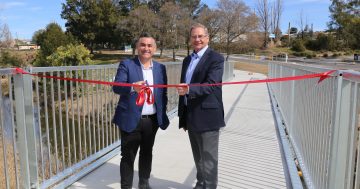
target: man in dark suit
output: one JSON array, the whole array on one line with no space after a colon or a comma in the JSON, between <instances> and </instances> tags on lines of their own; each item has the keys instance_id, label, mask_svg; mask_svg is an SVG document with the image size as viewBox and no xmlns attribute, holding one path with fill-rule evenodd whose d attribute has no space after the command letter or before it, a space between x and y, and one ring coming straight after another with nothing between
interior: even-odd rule
<instances>
[{"instance_id":1,"label":"man in dark suit","mask_svg":"<svg viewBox=\"0 0 360 189\"><path fill-rule=\"evenodd\" d=\"M219 129L225 126L224 117L224 112L222 98L222 90L221 86L189 86L189 84L208 84L221 83L223 74L224 60L223 56L208 47L209 38L207 28L200 24L196 24L191 27L190 33L191 37L191 42L194 52L191 56L187 56L184 60L181 75L181 84L185 86L176 88L180 96L178 109L179 123L179 127L189 131L188 132L197 172L197 181L195 189L214 189L217 187L218 169L218 155Z\"/></svg>"},{"instance_id":2,"label":"man in dark suit","mask_svg":"<svg viewBox=\"0 0 360 189\"><path fill-rule=\"evenodd\" d=\"M156 50L156 44L154 38L147 34L142 34L136 45L138 56L134 59L122 61L119 65L115 79L115 82L138 84L140 86L128 87L113 86L113 91L117 94L121 95L116 110L113 120L116 125L121 129L121 154L122 156L120 165L121 185L121 189L131 189L133 181L134 161L139 147L140 147L139 156L139 189L150 189L149 180L151 170L152 158L152 151L156 134L159 126L162 129L166 129L169 124L169 120L166 114L167 100L167 88L150 88L154 95L155 104L148 104L145 102L143 106L136 106L136 100L141 89L146 85L167 84L167 78L165 66L152 60L152 56Z\"/></svg>"}]
</instances>

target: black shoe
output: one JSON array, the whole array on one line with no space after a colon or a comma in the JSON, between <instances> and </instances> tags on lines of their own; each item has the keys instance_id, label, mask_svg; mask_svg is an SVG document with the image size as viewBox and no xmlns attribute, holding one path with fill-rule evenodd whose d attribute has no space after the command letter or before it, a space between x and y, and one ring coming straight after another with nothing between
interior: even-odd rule
<instances>
[{"instance_id":1,"label":"black shoe","mask_svg":"<svg viewBox=\"0 0 360 189\"><path fill-rule=\"evenodd\" d=\"M141 181L140 183L139 181L138 188L141 189L152 189L150 186L148 181Z\"/></svg>"}]
</instances>

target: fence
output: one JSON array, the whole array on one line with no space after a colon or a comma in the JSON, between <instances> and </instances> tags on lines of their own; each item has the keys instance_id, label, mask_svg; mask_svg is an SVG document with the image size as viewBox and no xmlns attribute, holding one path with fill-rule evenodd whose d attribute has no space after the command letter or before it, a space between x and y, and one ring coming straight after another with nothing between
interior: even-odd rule
<instances>
[{"instance_id":1,"label":"fence","mask_svg":"<svg viewBox=\"0 0 360 189\"><path fill-rule=\"evenodd\" d=\"M331 189L344 188L360 188L360 156L359 129L360 125L359 121L360 107L360 72L342 70L337 72L330 77L318 84L318 79L312 79L274 83L269 85L270 91L282 117L282 124L295 153L299 166L303 173L305 183L308 188L327 188ZM269 63L269 78L292 76L329 71L320 68L282 63L275 63Z\"/></svg>"},{"instance_id":2,"label":"fence","mask_svg":"<svg viewBox=\"0 0 360 189\"><path fill-rule=\"evenodd\" d=\"M0 69L1 82L0 89L0 103L1 107L0 116L0 188L65 188L77 180L119 153L120 139L118 128L111 123L112 118L119 96L112 92L111 86L65 81L27 75L15 74L14 69ZM93 66L31 68L27 70L35 74L60 77L66 77L78 79L112 81L116 73L118 64ZM164 63L166 66L169 84L175 84L179 82L181 67L181 63ZM168 95L169 100L168 111L169 118L175 117L178 101L178 96L175 88L168 88ZM233 64L225 62L224 73L224 81L232 78Z\"/></svg>"}]
</instances>

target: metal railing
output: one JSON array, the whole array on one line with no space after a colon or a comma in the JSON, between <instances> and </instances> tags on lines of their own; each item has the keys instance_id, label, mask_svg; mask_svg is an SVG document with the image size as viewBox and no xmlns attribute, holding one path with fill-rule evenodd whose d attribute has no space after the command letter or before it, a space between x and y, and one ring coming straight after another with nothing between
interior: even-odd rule
<instances>
[{"instance_id":1,"label":"metal railing","mask_svg":"<svg viewBox=\"0 0 360 189\"><path fill-rule=\"evenodd\" d=\"M333 74L334 77L330 77L318 84L318 79L312 79L274 83L269 84L271 96L273 96L279 112L282 118L282 125L293 148L300 168L303 173L305 183L308 188L317 188L321 189L326 188L332 189L343 188L360 188L360 150L359 133L358 129L360 126L359 118L360 110L360 72L340 70ZM314 67L297 65L282 63L269 63L269 77L273 78L278 77L294 76L329 71L329 70Z\"/></svg>"},{"instance_id":2,"label":"metal railing","mask_svg":"<svg viewBox=\"0 0 360 189\"><path fill-rule=\"evenodd\" d=\"M225 62L224 65L224 71L222 80L224 81L228 81L232 79L234 76L234 62Z\"/></svg>"},{"instance_id":3,"label":"metal railing","mask_svg":"<svg viewBox=\"0 0 360 189\"><path fill-rule=\"evenodd\" d=\"M14 113L15 112L14 97L14 82L15 80L14 69L0 69L1 82L0 89L0 139L1 139L0 144L0 188L19 188L20 176L19 157L17 154L18 150L17 145L16 138L20 138L25 136L18 134L16 137ZM22 130L18 130L19 133Z\"/></svg>"},{"instance_id":4,"label":"metal railing","mask_svg":"<svg viewBox=\"0 0 360 189\"><path fill-rule=\"evenodd\" d=\"M16 74L14 69L0 69L1 82L0 89L0 103L1 107L0 116L0 188L65 188L113 157L119 154L120 148L120 138L118 128L112 124L112 118L119 96L113 93L110 86L69 81L28 75ZM113 81L118 64L106 65L59 67L34 67L27 69L28 72L39 75L91 80ZM182 63L165 63L166 67L169 85L179 83ZM175 117L177 112L178 96L175 88L168 88L168 95L169 100L168 111L169 118ZM232 78L233 64L225 63L224 74L224 81Z\"/></svg>"},{"instance_id":5,"label":"metal railing","mask_svg":"<svg viewBox=\"0 0 360 189\"><path fill-rule=\"evenodd\" d=\"M229 56L229 59L232 60L236 60L241 62L254 63L263 64L268 62L269 61L288 62L288 55L285 53L280 53L280 55L264 55L246 54L233 54Z\"/></svg>"}]
</instances>

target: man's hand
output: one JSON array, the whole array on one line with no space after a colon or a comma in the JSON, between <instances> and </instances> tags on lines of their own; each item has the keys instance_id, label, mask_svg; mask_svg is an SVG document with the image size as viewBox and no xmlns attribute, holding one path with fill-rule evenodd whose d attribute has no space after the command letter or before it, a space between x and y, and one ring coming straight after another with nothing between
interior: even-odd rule
<instances>
[{"instance_id":1,"label":"man's hand","mask_svg":"<svg viewBox=\"0 0 360 189\"><path fill-rule=\"evenodd\" d=\"M188 84L184 83L182 83L178 84L182 86L177 87L178 94L181 96L183 96L187 94L189 90L189 88Z\"/></svg>"},{"instance_id":2,"label":"man's hand","mask_svg":"<svg viewBox=\"0 0 360 189\"><path fill-rule=\"evenodd\" d=\"M145 81L139 81L132 84L136 84L136 86L133 86L134 92L135 90L138 94L140 91L144 86L143 86L145 83Z\"/></svg>"}]
</instances>

